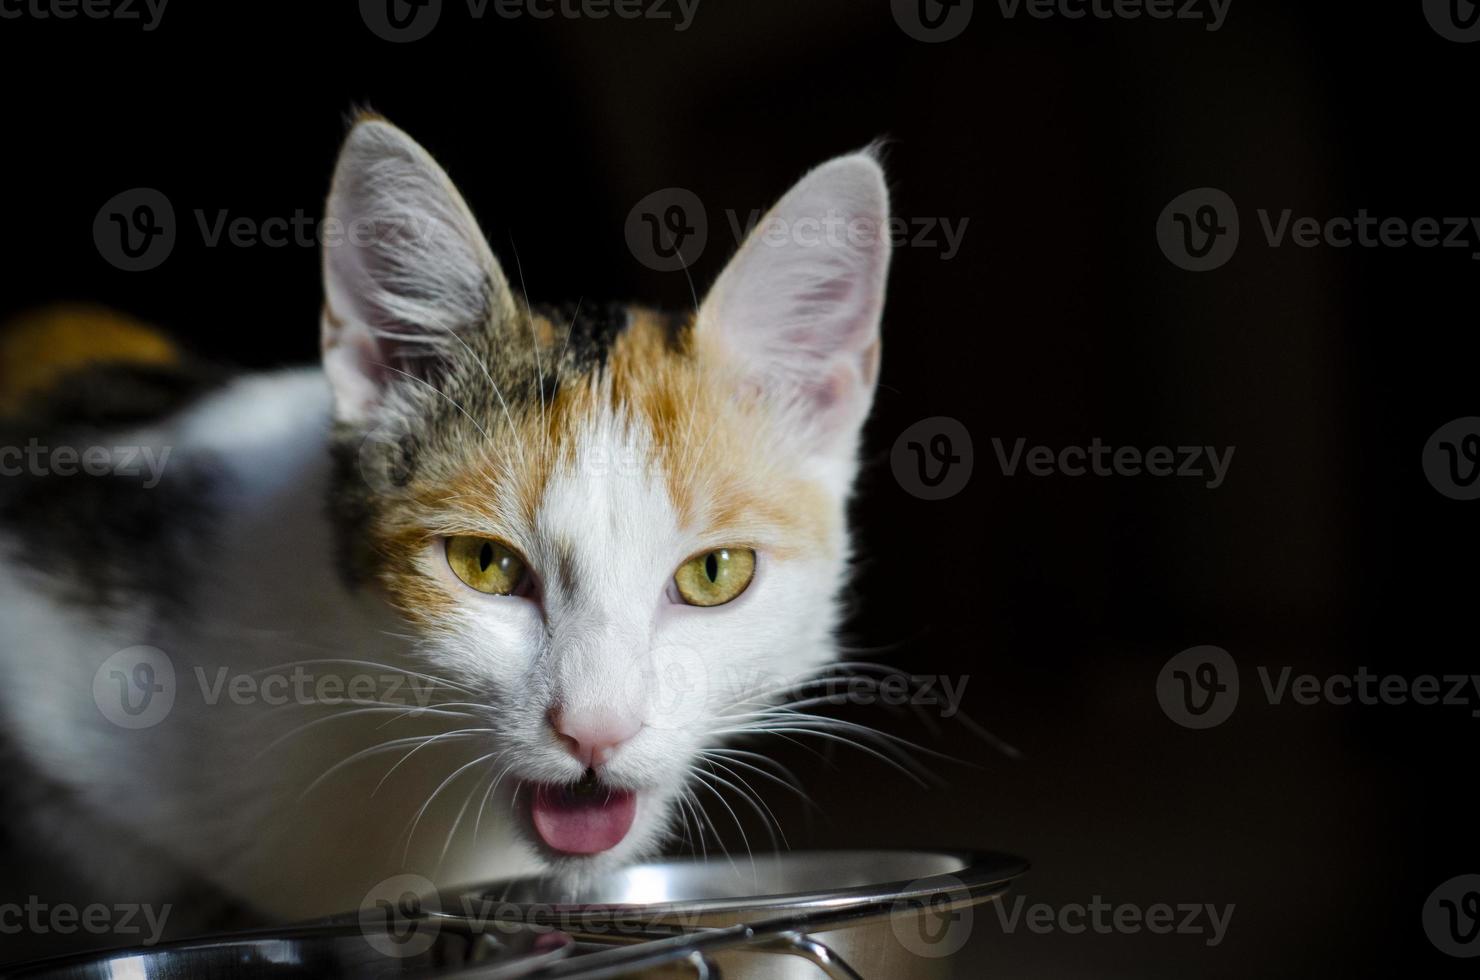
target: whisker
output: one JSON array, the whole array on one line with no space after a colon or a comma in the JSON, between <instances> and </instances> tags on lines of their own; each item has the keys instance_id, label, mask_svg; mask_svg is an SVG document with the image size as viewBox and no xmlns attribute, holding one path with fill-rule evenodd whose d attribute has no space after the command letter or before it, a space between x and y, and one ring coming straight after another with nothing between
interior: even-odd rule
<instances>
[{"instance_id":1,"label":"whisker","mask_svg":"<svg viewBox=\"0 0 1480 980\"><path fill-rule=\"evenodd\" d=\"M314 658L283 663L249 672L249 677L264 673L279 672L292 667L337 664L383 669L416 677L470 695L479 695L477 690L428 674L395 665L347 658Z\"/></svg>"},{"instance_id":2,"label":"whisker","mask_svg":"<svg viewBox=\"0 0 1480 980\"><path fill-rule=\"evenodd\" d=\"M739 785L735 785L725 778L715 774L715 778L736 791L757 813L770 836L773 850L777 850L777 833L781 842L789 851L790 845L773 811L756 790L738 773L725 763L706 755L703 759L709 766L717 766L738 781Z\"/></svg>"},{"instance_id":3,"label":"whisker","mask_svg":"<svg viewBox=\"0 0 1480 980\"><path fill-rule=\"evenodd\" d=\"M336 764L312 782L298 798L300 802L336 772L358 760L385 751L389 751L413 743L442 737L444 736L412 736L392 740L359 751ZM459 733L443 733L443 735L454 735Z\"/></svg>"},{"instance_id":4,"label":"whisker","mask_svg":"<svg viewBox=\"0 0 1480 980\"><path fill-rule=\"evenodd\" d=\"M343 720L354 716L392 711L400 711L402 706L380 706L378 707L364 707L346 712L340 712L326 716L296 727L275 739L253 757L253 761L259 760L265 755L284 742L305 731L330 722ZM440 711L434 709L414 709L418 711L431 710L441 715L457 717L474 717L466 712ZM391 722L404 717L403 713ZM390 721L376 727L382 728Z\"/></svg>"},{"instance_id":5,"label":"whisker","mask_svg":"<svg viewBox=\"0 0 1480 980\"><path fill-rule=\"evenodd\" d=\"M493 440L485 428L460 404L436 386L416 376L391 365L377 362L376 366L385 368L426 387L446 400L472 423L490 444Z\"/></svg>"},{"instance_id":6,"label":"whisker","mask_svg":"<svg viewBox=\"0 0 1480 980\"><path fill-rule=\"evenodd\" d=\"M455 736L483 734L497 734L494 729L486 728L473 728L452 731L431 736L422 744L415 747L393 765L380 780L371 794L372 798L376 796L385 783L396 770L413 756L426 747L444 738Z\"/></svg>"},{"instance_id":7,"label":"whisker","mask_svg":"<svg viewBox=\"0 0 1480 980\"><path fill-rule=\"evenodd\" d=\"M407 839L402 858L403 867L408 864L410 850L416 830L426 811L441 792L462 773L494 757L498 753L489 753L458 768L437 787L422 805L412 822L406 834Z\"/></svg>"}]
</instances>

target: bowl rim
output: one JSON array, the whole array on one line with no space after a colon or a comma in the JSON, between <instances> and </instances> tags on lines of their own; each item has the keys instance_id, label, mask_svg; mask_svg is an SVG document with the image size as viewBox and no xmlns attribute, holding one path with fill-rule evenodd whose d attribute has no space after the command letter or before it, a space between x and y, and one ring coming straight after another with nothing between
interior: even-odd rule
<instances>
[{"instance_id":1,"label":"bowl rim","mask_svg":"<svg viewBox=\"0 0 1480 980\"><path fill-rule=\"evenodd\" d=\"M975 904L999 894L1030 869L1028 860L1002 852L948 848L824 848L789 851L763 855L774 860L800 856L867 860L871 857L913 855L950 858L961 866L958 870L931 874L908 880L891 880L826 890L813 889L746 896L639 903L621 902L538 902L496 898L496 891L541 882L543 876L525 876L449 890L455 899L470 898L497 903L495 918L499 910L517 910L515 921L555 926L573 919L596 922L624 915L639 915L648 919L691 918L724 913L748 913L770 911L782 916L923 901L928 897L945 893L954 903ZM705 866L704 858L669 857L627 866L612 873L617 874L635 867Z\"/></svg>"}]
</instances>

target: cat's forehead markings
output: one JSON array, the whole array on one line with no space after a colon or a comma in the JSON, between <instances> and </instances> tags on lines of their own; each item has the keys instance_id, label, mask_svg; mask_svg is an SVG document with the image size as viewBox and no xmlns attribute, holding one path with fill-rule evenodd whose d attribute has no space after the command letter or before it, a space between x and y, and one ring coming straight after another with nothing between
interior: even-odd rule
<instances>
[{"instance_id":1,"label":"cat's forehead markings","mask_svg":"<svg viewBox=\"0 0 1480 980\"><path fill-rule=\"evenodd\" d=\"M707 545L762 545L777 558L823 554L840 547L841 525L823 490L798 474L792 460L776 452L769 419L760 408L729 396L737 380L724 353L695 342L691 319L610 305L582 304L581 308L539 308L521 318L518 335L502 337L504 349L488 351L494 378L510 403L508 416L495 396L474 389L487 383L480 370L460 395L483 397L485 428L504 449L498 453L468 452L449 459L450 447L469 444L455 438L437 450L451 467L425 485L413 513L392 508L376 531L378 550L402 558L390 567L411 568L428 539L427 520L450 509L474 516L473 527L544 555L550 566L539 570L570 595L582 589L581 549L590 543L569 538L570 526L550 526L549 494L576 486L593 509L620 502L590 495L616 493L621 480L607 484L582 474L582 467L594 461L619 476L635 463L666 498L660 512L622 516L664 524ZM436 617L456 605L439 584L419 574L392 574L385 583L401 608L419 618ZM466 436L466 419L448 412L446 422ZM582 455L594 450L608 455L594 460Z\"/></svg>"},{"instance_id":2,"label":"cat's forehead markings","mask_svg":"<svg viewBox=\"0 0 1480 980\"><path fill-rule=\"evenodd\" d=\"M797 477L790 460L777 456L769 420L757 405L729 396L739 386L733 362L721 351L696 343L691 321L674 321L648 315L635 315L631 326L612 347L611 370L614 397L644 421L651 435L653 460L659 468L681 526L712 542L732 538L736 545L766 539L775 553L801 552L823 548L840 532L825 495L819 487Z\"/></svg>"}]
</instances>

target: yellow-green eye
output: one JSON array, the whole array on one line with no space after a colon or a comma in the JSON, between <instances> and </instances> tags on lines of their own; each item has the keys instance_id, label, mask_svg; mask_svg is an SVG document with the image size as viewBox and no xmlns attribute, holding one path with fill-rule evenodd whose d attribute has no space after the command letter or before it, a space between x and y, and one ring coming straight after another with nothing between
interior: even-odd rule
<instances>
[{"instance_id":1,"label":"yellow-green eye","mask_svg":"<svg viewBox=\"0 0 1480 980\"><path fill-rule=\"evenodd\" d=\"M680 597L688 604L699 606L717 606L730 602L744 592L753 579L755 568L755 551L742 548L721 548L696 556L679 567L674 578Z\"/></svg>"},{"instance_id":2,"label":"yellow-green eye","mask_svg":"<svg viewBox=\"0 0 1480 980\"><path fill-rule=\"evenodd\" d=\"M467 535L446 538L446 558L453 572L467 585L483 593L502 595L510 595L519 590L526 580L526 568L522 559L510 548L495 540Z\"/></svg>"}]
</instances>

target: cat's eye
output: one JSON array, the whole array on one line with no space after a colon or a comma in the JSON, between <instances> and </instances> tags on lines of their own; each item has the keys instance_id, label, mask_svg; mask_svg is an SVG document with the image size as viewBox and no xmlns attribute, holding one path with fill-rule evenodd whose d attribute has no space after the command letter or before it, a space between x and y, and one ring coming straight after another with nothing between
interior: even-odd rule
<instances>
[{"instance_id":1,"label":"cat's eye","mask_svg":"<svg viewBox=\"0 0 1480 980\"><path fill-rule=\"evenodd\" d=\"M745 591L754 577L756 558L754 550L742 548L721 548L695 556L680 566L673 578L678 592L685 603L697 606L718 606L732 601Z\"/></svg>"},{"instance_id":2,"label":"cat's eye","mask_svg":"<svg viewBox=\"0 0 1480 980\"><path fill-rule=\"evenodd\" d=\"M524 562L511 548L493 539L468 535L447 537L445 547L448 565L461 581L479 592L498 595L511 595L522 591L527 583L528 572Z\"/></svg>"}]
</instances>

